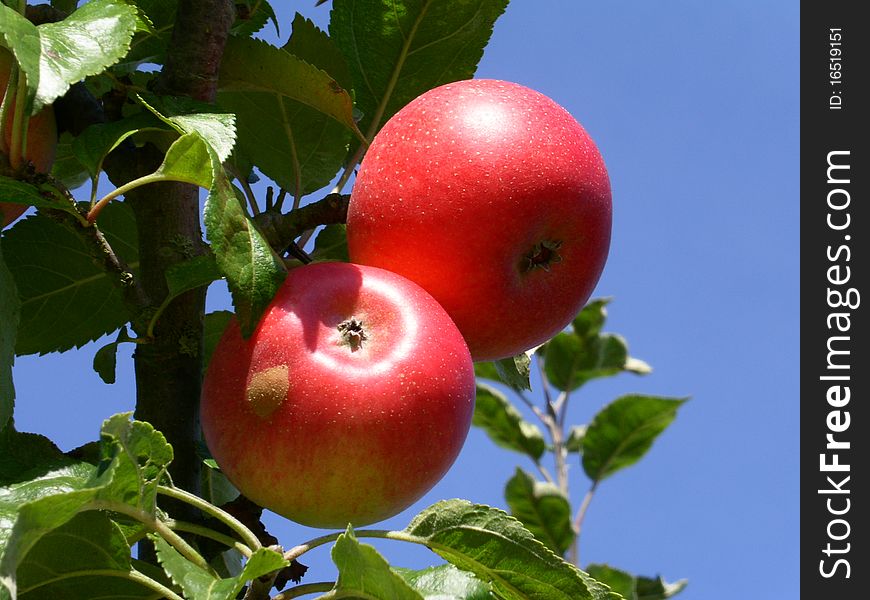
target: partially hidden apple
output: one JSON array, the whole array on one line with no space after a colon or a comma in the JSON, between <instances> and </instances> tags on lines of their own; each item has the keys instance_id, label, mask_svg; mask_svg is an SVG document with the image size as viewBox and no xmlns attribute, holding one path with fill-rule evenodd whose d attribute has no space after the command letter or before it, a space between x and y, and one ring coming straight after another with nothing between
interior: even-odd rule
<instances>
[{"instance_id":1,"label":"partially hidden apple","mask_svg":"<svg viewBox=\"0 0 870 600\"><path fill-rule=\"evenodd\" d=\"M422 286L446 309L464 336L475 361L510 357L548 340L571 322L590 296L606 262L611 234L611 188L604 162L593 140L568 112L546 96L518 84L493 80L467 80L440 86L417 97L392 117L375 137L362 162L351 194L347 222L350 261L379 267L401 274Z\"/></svg>"},{"instance_id":2,"label":"partially hidden apple","mask_svg":"<svg viewBox=\"0 0 870 600\"><path fill-rule=\"evenodd\" d=\"M42 173L48 173L51 169L54 160L57 142L57 134L54 113L52 107L47 107L31 118L28 125L27 146L24 158L32 163L36 171ZM6 203L0 202L0 228L5 227L25 212L28 207L22 204ZM0 48L0 103L5 96L13 58L8 50ZM14 117L14 112L10 112L6 119L5 136L5 147L9 148L11 141L11 124Z\"/></svg>"},{"instance_id":3,"label":"partially hidden apple","mask_svg":"<svg viewBox=\"0 0 870 600\"><path fill-rule=\"evenodd\" d=\"M390 517L413 503L439 481L455 460L467 435L473 411L475 387L473 365L463 338L444 310L419 286L399 276L380 269L343 263L317 263L292 270L250 338L243 339L236 321L231 322L214 351L205 377L201 403L202 428L210 451L229 480L251 500L287 518L309 526L339 528L368 524Z\"/></svg>"}]
</instances>

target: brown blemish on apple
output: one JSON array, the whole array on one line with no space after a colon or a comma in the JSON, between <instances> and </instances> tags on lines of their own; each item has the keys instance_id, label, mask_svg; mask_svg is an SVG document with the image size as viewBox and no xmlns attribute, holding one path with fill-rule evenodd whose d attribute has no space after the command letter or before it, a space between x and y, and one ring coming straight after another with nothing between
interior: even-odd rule
<instances>
[{"instance_id":1,"label":"brown blemish on apple","mask_svg":"<svg viewBox=\"0 0 870 600\"><path fill-rule=\"evenodd\" d=\"M252 411L262 418L267 418L283 402L287 395L289 388L289 369L287 365L279 365L254 374L251 379L247 389L247 398Z\"/></svg>"}]
</instances>

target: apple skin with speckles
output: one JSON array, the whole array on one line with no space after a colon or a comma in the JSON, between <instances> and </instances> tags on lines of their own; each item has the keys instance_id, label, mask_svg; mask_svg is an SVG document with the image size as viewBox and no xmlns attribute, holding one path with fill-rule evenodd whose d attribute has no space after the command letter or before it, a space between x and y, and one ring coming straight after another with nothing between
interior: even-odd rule
<instances>
[{"instance_id":1,"label":"apple skin with speckles","mask_svg":"<svg viewBox=\"0 0 870 600\"><path fill-rule=\"evenodd\" d=\"M541 344L567 326L589 298L601 274L609 250L611 226L611 191L607 170L598 149L583 127L563 108L544 95L521 85L497 80L467 80L436 87L413 100L392 117L375 137L363 160L350 198L347 225L350 261L387 269L420 284L446 309L463 334L475 361L506 358Z\"/></svg>"},{"instance_id":2,"label":"apple skin with speckles","mask_svg":"<svg viewBox=\"0 0 870 600\"><path fill-rule=\"evenodd\" d=\"M341 263L317 263L292 270L249 339L243 339L236 321L231 322L215 349L204 380L201 404L202 427L210 452L231 482L253 502L307 526L334 528L365 525L393 516L423 496L450 468L466 439L473 412L475 385L472 359L461 335L444 310L419 286L397 275L377 268Z\"/></svg>"},{"instance_id":3,"label":"apple skin with speckles","mask_svg":"<svg viewBox=\"0 0 870 600\"><path fill-rule=\"evenodd\" d=\"M29 120L27 139L27 149L24 158L32 162L36 171L42 173L48 173L51 169L55 156L57 141L56 123L52 107L47 107ZM25 212L28 207L22 204L6 203L0 202L0 228L5 227ZM0 103L5 95L13 58L8 50L0 47ZM6 130L5 144L8 149L11 142L11 125ZM7 124L11 124L14 115L12 111L7 118Z\"/></svg>"}]
</instances>

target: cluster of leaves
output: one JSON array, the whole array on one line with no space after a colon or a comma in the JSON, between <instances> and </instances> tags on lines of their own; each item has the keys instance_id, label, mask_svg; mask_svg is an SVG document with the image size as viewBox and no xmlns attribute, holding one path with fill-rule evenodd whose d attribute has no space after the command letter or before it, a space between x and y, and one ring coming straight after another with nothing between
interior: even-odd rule
<instances>
[{"instance_id":1,"label":"cluster of leaves","mask_svg":"<svg viewBox=\"0 0 870 600\"><path fill-rule=\"evenodd\" d=\"M608 298L590 301L574 320L571 330L562 332L541 347L512 359L476 365L478 385L474 424L483 429L498 446L529 456L544 479L540 481L520 467L506 485L505 498L512 514L553 551L577 564L579 560L578 542L584 517L595 490L601 482L618 471L639 461L675 417L677 409L686 400L634 394L622 396L601 409L587 425L569 425L566 418L569 399L585 382L626 372L644 375L652 370L646 363L630 356L626 342L621 336L601 331L605 321ZM685 580L670 585L659 578L635 577L623 571L604 565L587 565L587 571L627 599L657 600L671 597L685 587ZM569 494L568 461L577 456L590 483L589 490L574 517ZM506 394L486 381L501 381L542 423L549 439L536 424L528 422ZM541 401L536 404L525 392L531 390L530 373L533 361L540 367ZM546 453L552 455L555 475L541 462Z\"/></svg>"},{"instance_id":2,"label":"cluster of leaves","mask_svg":"<svg viewBox=\"0 0 870 600\"><path fill-rule=\"evenodd\" d=\"M230 284L236 317L249 332L285 276L285 251L301 231L285 239L260 226L302 214L302 198L324 188L341 172L337 192L346 184L370 140L387 119L411 99L440 84L472 76L495 23L509 0L464 0L460 2L333 0L328 34L297 14L288 42L278 47L253 36L277 17L266 0L242 1L223 55L215 105L154 94L152 65L164 64L176 14L176 0L60 0L51 3L68 17L38 26L0 2L0 44L13 52L22 79L23 111L32 115L82 86L91 98L111 100L116 109L109 119L61 136L51 179L0 172L0 201L36 206L40 211L3 232L0 248L0 596L89 598L96 587L106 596L230 599L248 583L270 578L311 547L334 542L332 553L339 575L335 582L303 584L284 592L284 598L323 591L324 597L646 599L669 597L681 588L601 566L588 567L604 585L562 557L577 537L579 527L571 524L567 485L537 480L520 469L508 485L507 500L513 514L459 500L445 501L424 510L403 531L344 531L290 549L266 548L248 528L218 506L234 494L213 463L206 463L204 500L172 486L166 474L173 450L153 427L118 414L105 422L99 444L64 455L46 438L14 430L12 368L15 355L63 352L117 331L116 338L97 353L93 365L105 382L113 383L117 348L123 342L147 343L167 304L181 294L223 278ZM500 445L529 455L544 474L540 460L549 449L560 463L577 452L594 484L639 458L673 416L679 401L630 396L610 405L586 428L565 432L562 420L569 393L592 378L646 368L629 357L622 338L600 333L604 305L600 301L579 316L573 328L539 349L549 382L564 394L563 401L547 399L549 440L517 411L497 388L481 383L475 420ZM139 187L166 181L192 183L207 191L203 218L210 252L174 266L165 273L168 296L157 305L135 304L127 293L138 277L140 232L129 204L116 199ZM98 186L111 154L150 145L164 156L158 168L99 197ZM366 535L425 545L450 564L421 571L393 568L371 547L356 541ZM505 380L519 391L527 387L531 355L480 367L480 377ZM315 257L347 260L342 225L332 224L316 237ZM192 505L213 521L184 523L167 512L166 498ZM258 202L249 184L263 175L283 190L277 201ZM231 315L225 311L206 315L205 346L212 347ZM146 538L153 543L160 567L130 558L132 545ZM206 542L224 544L213 556ZM292 208L284 212L284 196L292 198Z\"/></svg>"},{"instance_id":3,"label":"cluster of leaves","mask_svg":"<svg viewBox=\"0 0 870 600\"><path fill-rule=\"evenodd\" d=\"M311 548L333 541L332 556L339 574L335 582L299 585L285 592L285 597L325 591L324 598L351 597L402 599L444 598L469 599L495 597L510 599L533 598L611 600L620 598L580 570L560 559L514 518L497 509L460 500L442 501L424 510L402 531L346 530L299 545L285 553L276 547L263 548L251 530L220 508L172 486L165 473L174 453L163 437L149 425L121 413L103 424L99 445L67 455L60 452L47 438L6 428L0 436L0 598L90 598L97 587L104 597L234 599L247 582L274 573ZM372 547L358 542L357 537L377 537L426 546L450 564L421 571L394 568ZM174 519L162 509L164 497L187 502L224 524L232 533L206 525ZM218 554L206 560L197 544L184 541L177 532L196 533L196 540L213 540L225 544L225 552L245 556L244 568ZM161 569L132 558L132 545L146 537L153 541ZM90 462L71 456L89 454Z\"/></svg>"}]
</instances>

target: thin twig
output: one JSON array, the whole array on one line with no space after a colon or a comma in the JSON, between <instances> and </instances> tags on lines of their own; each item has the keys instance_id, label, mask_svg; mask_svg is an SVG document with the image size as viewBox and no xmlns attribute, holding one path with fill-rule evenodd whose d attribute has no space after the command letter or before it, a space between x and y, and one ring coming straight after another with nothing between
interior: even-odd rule
<instances>
[{"instance_id":1,"label":"thin twig","mask_svg":"<svg viewBox=\"0 0 870 600\"><path fill-rule=\"evenodd\" d=\"M152 514L121 502L105 501L95 501L89 507L96 510L104 510L125 515L141 523L161 537L187 559L198 566L208 571L213 572L206 560L189 544L162 521Z\"/></svg>"},{"instance_id":2,"label":"thin twig","mask_svg":"<svg viewBox=\"0 0 870 600\"><path fill-rule=\"evenodd\" d=\"M296 546L288 550L284 554L284 558L290 561L295 560L310 550L319 546L335 541L339 536L345 533L341 531L318 537ZM378 538L389 538L393 532L386 530L357 530L354 533L357 538L367 537Z\"/></svg>"},{"instance_id":3,"label":"thin twig","mask_svg":"<svg viewBox=\"0 0 870 600\"><path fill-rule=\"evenodd\" d=\"M246 545L232 537L218 532L208 527L183 521L171 520L167 520L166 525L172 530L195 534L223 544L229 547L237 550L244 556L248 558L252 555L252 550Z\"/></svg>"},{"instance_id":4,"label":"thin twig","mask_svg":"<svg viewBox=\"0 0 870 600\"><path fill-rule=\"evenodd\" d=\"M542 384L542 389L544 398L547 404L551 404L552 400L549 383L544 370L543 365L540 354L535 353L535 360L539 373Z\"/></svg>"},{"instance_id":5,"label":"thin twig","mask_svg":"<svg viewBox=\"0 0 870 600\"><path fill-rule=\"evenodd\" d=\"M253 215L261 214L260 212L256 197L247 179L237 172L233 172L240 184L250 207L251 213Z\"/></svg>"},{"instance_id":6,"label":"thin twig","mask_svg":"<svg viewBox=\"0 0 870 600\"><path fill-rule=\"evenodd\" d=\"M335 587L335 582L315 582L296 586L285 591L273 597L273 600L288 600L313 593L328 592Z\"/></svg>"},{"instance_id":7,"label":"thin twig","mask_svg":"<svg viewBox=\"0 0 870 600\"><path fill-rule=\"evenodd\" d=\"M284 214L279 213L277 208L283 196L279 196L276 202L276 209L261 213L254 218L255 223L270 245L276 252L283 253L292 242L307 231L315 229L319 225L341 224L346 222L349 196L338 194L330 194L320 200Z\"/></svg>"},{"instance_id":8,"label":"thin twig","mask_svg":"<svg viewBox=\"0 0 870 600\"><path fill-rule=\"evenodd\" d=\"M590 504L598 485L598 481L594 481L584 497L579 508L575 519L573 525L575 536L572 544L570 558L574 564L579 566L579 539L581 534L583 522L587 513Z\"/></svg>"},{"instance_id":9,"label":"thin twig","mask_svg":"<svg viewBox=\"0 0 870 600\"><path fill-rule=\"evenodd\" d=\"M520 398L541 421L545 425L549 427L547 416L541 411L539 407L532 402L525 394L520 391L516 391L517 394Z\"/></svg>"},{"instance_id":10,"label":"thin twig","mask_svg":"<svg viewBox=\"0 0 870 600\"><path fill-rule=\"evenodd\" d=\"M157 490L160 494L185 502L207 514L216 518L235 531L246 545L254 551L259 550L262 546L259 540L253 532L232 515L221 509L209 503L195 495L179 488L164 486L159 486Z\"/></svg>"},{"instance_id":11,"label":"thin twig","mask_svg":"<svg viewBox=\"0 0 870 600\"><path fill-rule=\"evenodd\" d=\"M555 485L555 481L553 477L545 467L538 461L534 461L537 468L539 472L544 478L547 482Z\"/></svg>"}]
</instances>

